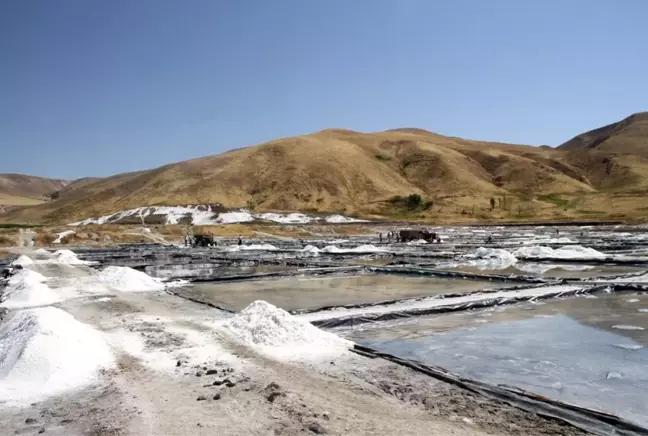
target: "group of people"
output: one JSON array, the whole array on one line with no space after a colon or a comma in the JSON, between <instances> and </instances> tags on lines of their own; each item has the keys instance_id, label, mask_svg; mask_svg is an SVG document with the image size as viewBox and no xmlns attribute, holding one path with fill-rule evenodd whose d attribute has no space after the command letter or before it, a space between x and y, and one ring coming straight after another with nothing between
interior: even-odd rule
<instances>
[{"instance_id":1,"label":"group of people","mask_svg":"<svg viewBox=\"0 0 648 436\"><path fill-rule=\"evenodd\" d=\"M395 242L400 242L400 237L399 232L395 231L391 231L387 232L386 237L388 243ZM379 238L379 242L383 244L383 234L382 232L378 234Z\"/></svg>"}]
</instances>

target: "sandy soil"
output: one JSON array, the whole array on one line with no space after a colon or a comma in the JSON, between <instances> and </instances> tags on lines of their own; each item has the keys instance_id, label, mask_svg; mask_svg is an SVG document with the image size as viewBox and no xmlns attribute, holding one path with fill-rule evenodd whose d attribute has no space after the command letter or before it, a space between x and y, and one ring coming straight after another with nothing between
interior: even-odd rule
<instances>
[{"instance_id":1,"label":"sandy soil","mask_svg":"<svg viewBox=\"0 0 648 436\"><path fill-rule=\"evenodd\" d=\"M0 406L0 425L4 434L99 435L287 435L310 434L355 435L530 435L579 435L584 433L571 427L483 398L385 361L370 359L350 353L318 361L285 363L263 357L251 349L232 342L208 326L226 314L164 293L121 293L105 288L105 295L90 295L66 301L58 306L104 333L117 356L118 368L101 373L97 382L81 391L35 403L25 408ZM59 277L53 284L58 287L87 286L91 278L86 267L48 266L39 270L42 274Z\"/></svg>"}]
</instances>

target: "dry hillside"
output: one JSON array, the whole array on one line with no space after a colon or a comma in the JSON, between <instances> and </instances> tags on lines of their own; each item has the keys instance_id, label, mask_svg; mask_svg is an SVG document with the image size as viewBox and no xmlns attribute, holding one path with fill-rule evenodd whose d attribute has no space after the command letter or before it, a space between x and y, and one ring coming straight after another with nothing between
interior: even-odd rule
<instances>
[{"instance_id":1,"label":"dry hillside","mask_svg":"<svg viewBox=\"0 0 648 436\"><path fill-rule=\"evenodd\" d=\"M65 187L68 183L67 181L17 174L0 174L0 205L5 206L19 206L39 204L47 201L48 195Z\"/></svg>"},{"instance_id":2,"label":"dry hillside","mask_svg":"<svg viewBox=\"0 0 648 436\"><path fill-rule=\"evenodd\" d=\"M623 122L625 127L606 128L607 139L594 148L574 145L578 137L558 149L476 141L439 135L420 129L400 129L369 134L339 129L332 129L301 136L279 139L261 145L234 150L218 155L171 164L152 170L117 175L106 179L86 180L68 192L63 190L58 201L10 212L4 219L25 222L62 223L140 206L162 204L221 203L229 207L249 207L259 211L264 210L337 212L417 218L437 218L451 216L474 219L500 219L561 218L646 215L641 210L644 192L648 189L648 153L638 153L648 146L642 138L645 114L638 114ZM405 207L398 197L418 193L425 202L414 209ZM631 155L608 151L606 143L619 149L627 142ZM491 197L496 206L491 210Z\"/></svg>"},{"instance_id":3,"label":"dry hillside","mask_svg":"<svg viewBox=\"0 0 648 436\"><path fill-rule=\"evenodd\" d=\"M595 129L579 135L557 147L562 150L575 151L592 150L611 153L640 155L648 158L648 112L640 112L632 115L618 122L599 128Z\"/></svg>"}]
</instances>

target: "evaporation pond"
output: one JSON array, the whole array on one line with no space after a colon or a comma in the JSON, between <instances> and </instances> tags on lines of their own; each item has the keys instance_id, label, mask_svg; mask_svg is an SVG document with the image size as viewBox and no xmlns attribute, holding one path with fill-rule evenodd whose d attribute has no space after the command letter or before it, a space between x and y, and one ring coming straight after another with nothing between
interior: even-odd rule
<instances>
[{"instance_id":1,"label":"evaporation pond","mask_svg":"<svg viewBox=\"0 0 648 436\"><path fill-rule=\"evenodd\" d=\"M536 303L526 303L486 310L472 311L418 318L398 323L379 323L351 329L339 329L334 332L356 342L394 355L442 367L464 376L494 384L514 386L572 404L613 413L644 426L648 425L648 295L618 294L603 294L595 298L582 297Z\"/></svg>"},{"instance_id":2,"label":"evaporation pond","mask_svg":"<svg viewBox=\"0 0 648 436\"><path fill-rule=\"evenodd\" d=\"M646 270L646 267L640 267L620 265L598 265L576 264L546 263L534 262L520 262L504 269L493 269L481 268L473 266L461 266L447 269L447 270L470 273L492 274L499 275L512 275L533 276L547 278L584 278L614 276L631 273L638 273Z\"/></svg>"},{"instance_id":3,"label":"evaporation pond","mask_svg":"<svg viewBox=\"0 0 648 436\"><path fill-rule=\"evenodd\" d=\"M285 310L316 309L321 307L368 303L437 295L456 292L470 292L488 288L509 287L518 285L521 283L480 280L450 279L429 277L411 277L391 275L361 275L361 276L327 278L291 278L293 279L218 283L198 283L182 292L193 294L201 299L231 310L239 311L255 300L264 300Z\"/></svg>"}]
</instances>

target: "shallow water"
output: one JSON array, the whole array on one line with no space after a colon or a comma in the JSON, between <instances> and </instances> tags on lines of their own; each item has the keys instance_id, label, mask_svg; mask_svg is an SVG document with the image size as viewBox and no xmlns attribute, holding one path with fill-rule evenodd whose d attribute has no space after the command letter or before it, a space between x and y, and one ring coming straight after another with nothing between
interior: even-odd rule
<instances>
[{"instance_id":1,"label":"shallow water","mask_svg":"<svg viewBox=\"0 0 648 436\"><path fill-rule=\"evenodd\" d=\"M637 267L621 265L594 265L572 264L555 264L524 262L517 264L504 269L485 269L472 266L462 266L446 269L450 271L484 274L509 275L518 275L539 277L546 278L584 278L614 276L645 271L646 267Z\"/></svg>"},{"instance_id":2,"label":"shallow water","mask_svg":"<svg viewBox=\"0 0 648 436\"><path fill-rule=\"evenodd\" d=\"M183 292L189 292L202 299L232 310L239 311L255 300L264 300L286 310L314 309L326 306L335 306L367 303L428 296L457 292L470 292L488 288L509 287L521 284L481 280L457 280L429 277L415 277L384 275L360 275L362 276L327 278L312 278L256 281L233 283L206 283L196 284Z\"/></svg>"},{"instance_id":3,"label":"shallow water","mask_svg":"<svg viewBox=\"0 0 648 436\"><path fill-rule=\"evenodd\" d=\"M648 427L648 314L640 310L648 307L648 295L615 294L592 298L577 298L533 304L528 303L502 308L422 318L413 322L369 326L362 329L348 329L339 333L359 343L396 355L443 367L466 376L492 383L514 386L563 401L613 413Z\"/></svg>"}]
</instances>

